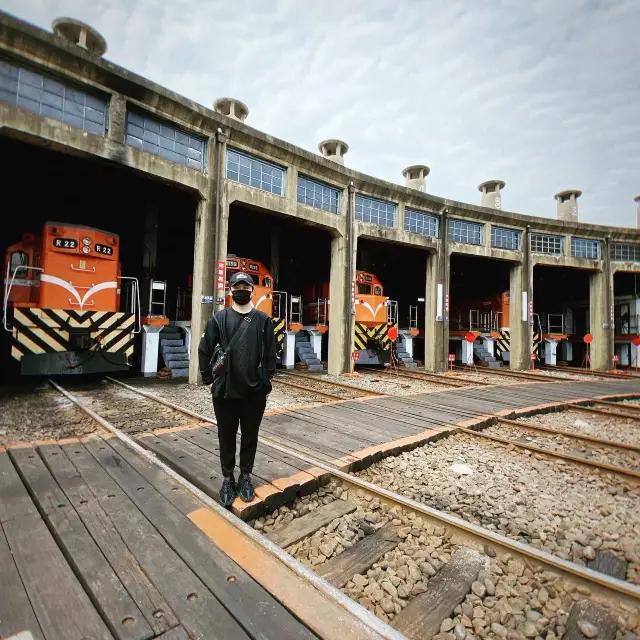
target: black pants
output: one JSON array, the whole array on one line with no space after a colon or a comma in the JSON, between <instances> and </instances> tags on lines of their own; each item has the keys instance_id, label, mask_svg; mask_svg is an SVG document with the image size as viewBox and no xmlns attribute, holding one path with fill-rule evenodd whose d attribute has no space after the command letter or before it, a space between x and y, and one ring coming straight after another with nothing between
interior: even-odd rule
<instances>
[{"instance_id":1,"label":"black pants","mask_svg":"<svg viewBox=\"0 0 640 640\"><path fill-rule=\"evenodd\" d=\"M220 457L222 472L225 477L232 475L235 467L236 439L239 424L241 431L240 460L240 473L251 473L253 467L258 441L258 431L265 410L267 398L265 394L261 393L240 399L232 399L214 400L213 405L217 423L217 429L219 441Z\"/></svg>"}]
</instances>

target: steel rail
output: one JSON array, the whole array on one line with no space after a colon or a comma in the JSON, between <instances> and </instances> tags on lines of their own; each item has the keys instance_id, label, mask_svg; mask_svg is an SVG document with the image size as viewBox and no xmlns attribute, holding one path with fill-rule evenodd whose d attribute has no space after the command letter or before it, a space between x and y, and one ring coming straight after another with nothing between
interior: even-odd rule
<instances>
[{"instance_id":1,"label":"steel rail","mask_svg":"<svg viewBox=\"0 0 640 640\"><path fill-rule=\"evenodd\" d=\"M411 371L411 373L405 370L399 371L380 370L368 368L364 368L361 370L378 375L382 375L394 377L401 377L435 383L453 387L460 388L468 386L467 382L482 386L490 383L481 383L474 381L459 379L455 381L451 379L446 379L438 374L433 374L426 372Z\"/></svg>"},{"instance_id":2,"label":"steel rail","mask_svg":"<svg viewBox=\"0 0 640 640\"><path fill-rule=\"evenodd\" d=\"M548 370L555 370L591 376L615 379L635 379L640 378L640 375L636 375L635 373L614 373L610 370L606 371L601 371L584 368L559 366L551 367L545 365L541 365L541 368Z\"/></svg>"},{"instance_id":3,"label":"steel rail","mask_svg":"<svg viewBox=\"0 0 640 640\"><path fill-rule=\"evenodd\" d=\"M107 421L50 378L49 383L68 399L126 445L132 449L147 461L157 466L176 482L193 494L220 517L237 529L240 534L249 539L279 561L300 578L307 582L321 594L335 602L361 623L364 633L371 632L389 640L405 640L404 636L380 620L374 615L319 576L296 560L282 549L260 534L247 524L233 515L210 496L199 489L150 451ZM126 388L139 392L133 387L120 383ZM201 416L203 420L211 422L211 419ZM156 398L150 394L142 394L147 397Z\"/></svg>"},{"instance_id":4,"label":"steel rail","mask_svg":"<svg viewBox=\"0 0 640 640\"><path fill-rule=\"evenodd\" d=\"M280 373L290 376L314 381L318 381L325 384L356 391L365 395L369 394L370 395L376 396L385 395L378 392L343 383L333 381L323 380L321 378L324 374L317 375L296 373L289 371L281 371Z\"/></svg>"},{"instance_id":5,"label":"steel rail","mask_svg":"<svg viewBox=\"0 0 640 640\"><path fill-rule=\"evenodd\" d=\"M291 382L279 380L274 377L272 380L272 382L300 390L313 395L313 394L326 397L335 400L345 400L344 396L333 394L325 391L321 391L299 385Z\"/></svg>"},{"instance_id":6,"label":"steel rail","mask_svg":"<svg viewBox=\"0 0 640 640\"><path fill-rule=\"evenodd\" d=\"M565 459L580 464L604 470L608 472L623 476L637 483L640 482L640 472L611 465L607 463L591 460L570 454L525 443L484 433L479 430L475 430L471 428L465 427L463 432L472 434L476 436L492 440L507 445L512 445L519 448L523 448L538 453L558 458Z\"/></svg>"},{"instance_id":7,"label":"steel rail","mask_svg":"<svg viewBox=\"0 0 640 640\"><path fill-rule=\"evenodd\" d=\"M575 381L575 378L571 378L567 376L562 377L556 376L552 377L525 371L510 370L506 371L488 368L482 368L482 373L494 374L498 376L513 377L532 380L536 380L542 382L553 382L557 380ZM453 368L457 370L466 370L463 365L453 365Z\"/></svg>"},{"instance_id":8,"label":"steel rail","mask_svg":"<svg viewBox=\"0 0 640 640\"><path fill-rule=\"evenodd\" d=\"M524 543L518 542L500 534L427 506L340 470L334 465L326 463L280 444L268 438L260 437L259 440L278 451L326 471L352 488L360 489L379 498L384 502L403 507L440 526L444 525L454 528L460 539L479 547L489 544L503 556L515 553L583 586L590 588L592 593L612 605L624 604L640 612L640 587L570 562ZM383 625L381 635L386 638L404 638L393 630L394 636L389 634L389 627L327 583L243 522L224 509L214 500L192 484L133 439L121 432L81 403L51 380L51 384L78 406L146 459L161 468L184 487L193 493L229 523L279 559L301 577L311 582L313 586L333 597L335 592L340 604L360 618L360 610L364 612L362 619L364 625L373 617L372 624ZM201 420L215 424L215 420L196 414ZM120 385L137 393L141 391L118 381ZM152 394L141 393L152 399L159 399ZM477 432L468 431L480 436Z\"/></svg>"},{"instance_id":9,"label":"steel rail","mask_svg":"<svg viewBox=\"0 0 640 640\"><path fill-rule=\"evenodd\" d=\"M595 414L601 416L607 416L616 418L623 419L631 420L636 422L640 422L640 415L634 415L630 413L624 413L604 410L591 407L576 405L575 408L579 411L586 412L591 414Z\"/></svg>"},{"instance_id":10,"label":"steel rail","mask_svg":"<svg viewBox=\"0 0 640 640\"><path fill-rule=\"evenodd\" d=\"M498 423L502 423L521 428L550 433L558 435L570 437L576 439L612 447L638 452L640 452L640 446L621 442L604 439L566 431L529 423L523 423L513 420L502 418L498 418Z\"/></svg>"},{"instance_id":11,"label":"steel rail","mask_svg":"<svg viewBox=\"0 0 640 640\"><path fill-rule=\"evenodd\" d=\"M618 409L625 411L640 412L640 405L624 404L617 402L605 401L599 400L595 400L593 404L601 405Z\"/></svg>"}]
</instances>

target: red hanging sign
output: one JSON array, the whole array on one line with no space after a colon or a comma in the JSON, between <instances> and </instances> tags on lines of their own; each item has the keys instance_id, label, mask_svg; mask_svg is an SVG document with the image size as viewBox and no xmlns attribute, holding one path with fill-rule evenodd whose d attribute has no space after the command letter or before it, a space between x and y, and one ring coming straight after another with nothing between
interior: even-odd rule
<instances>
[{"instance_id":1,"label":"red hanging sign","mask_svg":"<svg viewBox=\"0 0 640 640\"><path fill-rule=\"evenodd\" d=\"M395 341L398 337L398 329L394 326L393 326L388 330L387 334L390 340Z\"/></svg>"},{"instance_id":2,"label":"red hanging sign","mask_svg":"<svg viewBox=\"0 0 640 640\"><path fill-rule=\"evenodd\" d=\"M217 261L216 280L216 291L223 291L225 287L226 261L220 260Z\"/></svg>"},{"instance_id":3,"label":"red hanging sign","mask_svg":"<svg viewBox=\"0 0 640 640\"><path fill-rule=\"evenodd\" d=\"M593 337L591 334L587 334L583 337L583 341L587 344L589 344L593 341Z\"/></svg>"},{"instance_id":4,"label":"red hanging sign","mask_svg":"<svg viewBox=\"0 0 640 640\"><path fill-rule=\"evenodd\" d=\"M465 340L470 343L474 343L476 339L476 337L473 333L469 332L468 331L465 335Z\"/></svg>"},{"instance_id":5,"label":"red hanging sign","mask_svg":"<svg viewBox=\"0 0 640 640\"><path fill-rule=\"evenodd\" d=\"M640 336L637 336L632 339L633 346L640 346Z\"/></svg>"}]
</instances>

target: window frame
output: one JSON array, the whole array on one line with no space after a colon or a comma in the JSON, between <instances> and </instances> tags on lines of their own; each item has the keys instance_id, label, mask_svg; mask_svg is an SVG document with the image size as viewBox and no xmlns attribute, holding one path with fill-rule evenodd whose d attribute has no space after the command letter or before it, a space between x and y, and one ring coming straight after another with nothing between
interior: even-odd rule
<instances>
[{"instance_id":1,"label":"window frame","mask_svg":"<svg viewBox=\"0 0 640 640\"><path fill-rule=\"evenodd\" d=\"M578 237L571 237L571 257L579 258L583 258L595 260L601 260L601 240ZM576 250L578 245L582 246L584 255L580 255ZM596 255L590 255L592 247L596 247Z\"/></svg>"},{"instance_id":2,"label":"window frame","mask_svg":"<svg viewBox=\"0 0 640 640\"><path fill-rule=\"evenodd\" d=\"M286 168L273 163L235 148L227 147L225 161L225 179L229 180L238 184L258 189L276 196L284 197L286 184L287 172ZM253 173L257 164L260 168L260 179ZM281 182L279 192L273 190L274 186L277 181ZM237 164L237 171L230 169L230 164ZM262 176L271 176L270 181L264 180ZM236 162L232 162L234 153L238 157ZM273 174L273 170L280 171L280 176ZM270 189L264 187L265 184L270 184L272 188ZM229 173L236 174L236 177L230 176ZM246 177L248 182L240 179ZM263 170L263 168L271 170L269 172ZM241 171L243 168L245 172Z\"/></svg>"},{"instance_id":3,"label":"window frame","mask_svg":"<svg viewBox=\"0 0 640 640\"><path fill-rule=\"evenodd\" d=\"M529 239L530 252L546 255L556 255L560 256L565 254L565 237L553 234L547 234L539 232L531 232ZM555 241L559 240L559 251L545 251L545 240L547 248L551 248L551 240ZM534 248L534 241L540 240L540 248Z\"/></svg>"},{"instance_id":4,"label":"window frame","mask_svg":"<svg viewBox=\"0 0 640 640\"><path fill-rule=\"evenodd\" d=\"M395 228L397 221L397 212L398 208L395 203L381 200L362 194L355 193L355 219L370 224L376 224L390 228ZM368 219L365 218L365 209L368 209ZM373 217L374 210L377 214L377 220ZM391 224L388 223L391 215ZM384 216L383 211L382 207L384 207ZM364 206L368 203L368 207Z\"/></svg>"},{"instance_id":5,"label":"window frame","mask_svg":"<svg viewBox=\"0 0 640 640\"><path fill-rule=\"evenodd\" d=\"M138 108L128 108L125 117L125 143L132 147L194 170L203 172L206 168L207 141L206 137L190 131L170 121ZM201 143L201 149L198 150L191 146L192 141ZM193 156L197 154L201 156L199 160Z\"/></svg>"},{"instance_id":6,"label":"window frame","mask_svg":"<svg viewBox=\"0 0 640 640\"><path fill-rule=\"evenodd\" d=\"M449 218L447 222L447 227L448 239L454 242L476 246L484 246L484 232L485 224L477 222L454 218ZM474 239L476 230L478 232L479 238L478 242L470 240L471 233L473 233ZM466 239L462 239L462 224L466 227L467 231L466 235ZM461 225L457 228L459 229L458 238L454 237L456 234L456 225Z\"/></svg>"},{"instance_id":7,"label":"window frame","mask_svg":"<svg viewBox=\"0 0 640 640\"><path fill-rule=\"evenodd\" d=\"M499 249L515 251L521 251L522 230L492 225L491 228L491 247ZM499 244L496 242L498 234L501 234L501 237L505 239L512 235L516 240L516 246L506 246L510 243Z\"/></svg>"},{"instance_id":8,"label":"window frame","mask_svg":"<svg viewBox=\"0 0 640 640\"><path fill-rule=\"evenodd\" d=\"M334 186L307 176L302 174L298 174L296 196L299 203L335 214L340 216L342 190ZM325 190L329 192L329 207L324 206ZM313 186L313 197L307 199L307 193L309 190L309 186ZM333 202L333 195L335 195L335 210L332 208ZM320 196L319 205L317 197L315 197L318 192ZM304 195L301 197L301 188L304 189Z\"/></svg>"},{"instance_id":9,"label":"window frame","mask_svg":"<svg viewBox=\"0 0 640 640\"><path fill-rule=\"evenodd\" d=\"M41 117L48 117L95 135L106 137L109 123L109 97L103 92L68 78L5 56L0 56L0 102L12 105ZM21 94L21 86L24 90Z\"/></svg>"},{"instance_id":10,"label":"window frame","mask_svg":"<svg viewBox=\"0 0 640 640\"><path fill-rule=\"evenodd\" d=\"M610 245L610 260L618 262L640 262L640 243L624 242L612 242ZM619 257L615 254L625 253L624 257ZM622 251L617 251L619 249Z\"/></svg>"},{"instance_id":11,"label":"window frame","mask_svg":"<svg viewBox=\"0 0 640 640\"><path fill-rule=\"evenodd\" d=\"M411 233L416 233L425 237L429 237L438 238L440 234L440 218L437 213L418 210L409 207L405 207L404 220L404 230ZM435 233L425 233L424 229L430 229L433 227ZM420 216L418 217L411 219L411 216ZM413 221L415 224L411 225Z\"/></svg>"}]
</instances>

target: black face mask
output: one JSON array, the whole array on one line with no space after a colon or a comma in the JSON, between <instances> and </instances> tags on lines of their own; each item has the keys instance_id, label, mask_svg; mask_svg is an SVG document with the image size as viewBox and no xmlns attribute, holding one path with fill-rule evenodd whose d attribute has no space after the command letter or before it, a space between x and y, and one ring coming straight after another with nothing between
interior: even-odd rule
<instances>
[{"instance_id":1,"label":"black face mask","mask_svg":"<svg viewBox=\"0 0 640 640\"><path fill-rule=\"evenodd\" d=\"M252 292L248 290L233 290L231 293L234 302L240 305L245 305L249 303L251 299Z\"/></svg>"}]
</instances>

